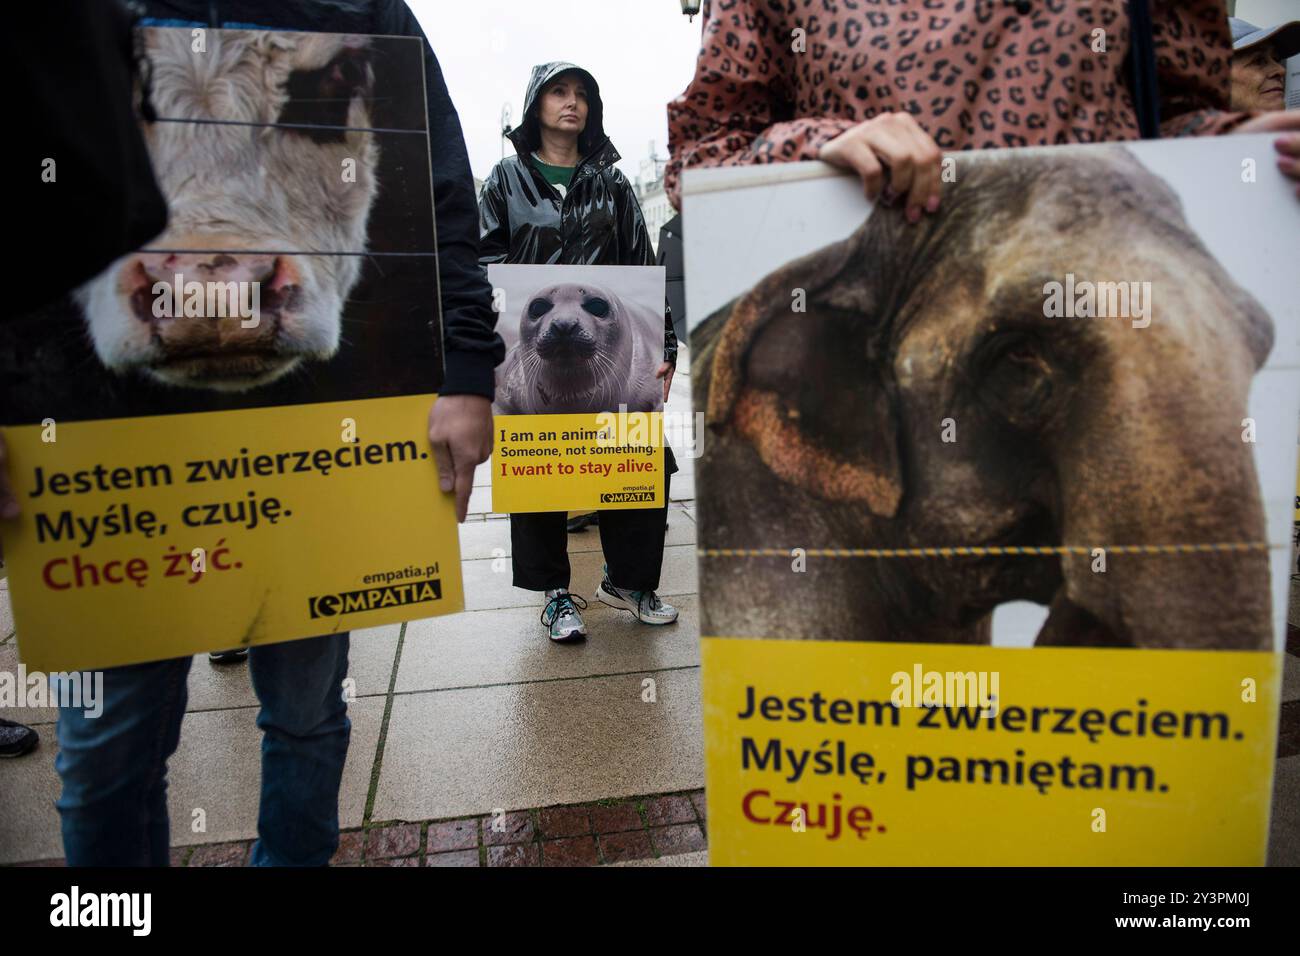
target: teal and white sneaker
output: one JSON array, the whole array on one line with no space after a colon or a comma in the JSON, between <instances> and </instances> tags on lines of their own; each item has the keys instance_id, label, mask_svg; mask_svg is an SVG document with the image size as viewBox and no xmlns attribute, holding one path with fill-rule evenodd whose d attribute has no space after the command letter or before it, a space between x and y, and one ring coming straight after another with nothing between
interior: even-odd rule
<instances>
[{"instance_id":1,"label":"teal and white sneaker","mask_svg":"<svg viewBox=\"0 0 1300 956\"><path fill-rule=\"evenodd\" d=\"M545 591L548 602L543 610L540 618L541 622L549 628L549 636L552 641L558 643L569 643L581 641L586 638L586 630L578 609L587 607L586 601L562 588Z\"/></svg>"},{"instance_id":2,"label":"teal and white sneaker","mask_svg":"<svg viewBox=\"0 0 1300 956\"><path fill-rule=\"evenodd\" d=\"M597 592L596 598L610 606L630 611L643 623L655 625L664 625L674 623L678 618L679 612L675 607L662 601L655 591L630 591L613 586L606 573Z\"/></svg>"}]
</instances>

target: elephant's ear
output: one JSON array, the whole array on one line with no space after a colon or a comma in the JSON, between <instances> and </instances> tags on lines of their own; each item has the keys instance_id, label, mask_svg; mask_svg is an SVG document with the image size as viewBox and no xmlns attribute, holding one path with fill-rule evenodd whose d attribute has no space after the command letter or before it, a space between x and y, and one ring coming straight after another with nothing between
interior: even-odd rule
<instances>
[{"instance_id":1,"label":"elephant's ear","mask_svg":"<svg viewBox=\"0 0 1300 956\"><path fill-rule=\"evenodd\" d=\"M782 480L827 501L864 504L876 516L893 517L902 495L896 410L886 385L885 356L876 354L882 321L857 244L852 237L774 271L734 305L719 334L711 358L706 421L714 430L728 430L749 443L767 467Z\"/></svg>"}]
</instances>

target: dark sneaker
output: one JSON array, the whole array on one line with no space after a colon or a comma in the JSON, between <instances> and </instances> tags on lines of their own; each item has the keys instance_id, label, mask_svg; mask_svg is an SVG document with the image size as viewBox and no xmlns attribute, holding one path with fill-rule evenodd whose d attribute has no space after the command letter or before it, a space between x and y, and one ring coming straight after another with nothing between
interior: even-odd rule
<instances>
[{"instance_id":1,"label":"dark sneaker","mask_svg":"<svg viewBox=\"0 0 1300 956\"><path fill-rule=\"evenodd\" d=\"M567 524L567 530L570 534L584 532L587 527L598 525L598 512L591 512L586 514L582 514L568 519Z\"/></svg>"},{"instance_id":2,"label":"dark sneaker","mask_svg":"<svg viewBox=\"0 0 1300 956\"><path fill-rule=\"evenodd\" d=\"M23 756L35 749L39 741L39 736L34 729L18 723L0 718L0 758L6 758Z\"/></svg>"},{"instance_id":3,"label":"dark sneaker","mask_svg":"<svg viewBox=\"0 0 1300 956\"><path fill-rule=\"evenodd\" d=\"M221 665L241 663L246 662L248 655L248 648L244 647L234 649L210 652L208 656L211 664Z\"/></svg>"},{"instance_id":4,"label":"dark sneaker","mask_svg":"<svg viewBox=\"0 0 1300 956\"><path fill-rule=\"evenodd\" d=\"M541 615L540 621L548 627L550 640L557 643L567 643L581 641L586 637L586 630L578 610L579 606L585 609L587 604L582 598L572 594L565 589L554 589L546 592L548 602Z\"/></svg>"}]
</instances>

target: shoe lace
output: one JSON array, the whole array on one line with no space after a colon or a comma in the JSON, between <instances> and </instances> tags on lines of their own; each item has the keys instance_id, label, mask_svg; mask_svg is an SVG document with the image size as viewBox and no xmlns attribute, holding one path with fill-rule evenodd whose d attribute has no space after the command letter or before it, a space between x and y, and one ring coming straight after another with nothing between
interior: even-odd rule
<instances>
[{"instance_id":1,"label":"shoe lace","mask_svg":"<svg viewBox=\"0 0 1300 956\"><path fill-rule=\"evenodd\" d=\"M643 604L648 604L651 611L656 612L660 610L663 606L662 602L655 591L647 591L643 592L638 592L638 611L642 610Z\"/></svg>"},{"instance_id":2,"label":"shoe lace","mask_svg":"<svg viewBox=\"0 0 1300 956\"><path fill-rule=\"evenodd\" d=\"M540 615L540 622L549 627L561 616L566 613L576 613L576 608L586 609L588 603L580 596L565 592L550 599Z\"/></svg>"}]
</instances>

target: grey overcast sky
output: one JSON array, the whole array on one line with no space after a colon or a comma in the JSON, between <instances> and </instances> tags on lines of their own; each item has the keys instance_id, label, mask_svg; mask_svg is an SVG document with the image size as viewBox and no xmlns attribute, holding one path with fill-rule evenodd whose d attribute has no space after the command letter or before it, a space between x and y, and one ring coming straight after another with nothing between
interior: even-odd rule
<instances>
[{"instance_id":1,"label":"grey overcast sky","mask_svg":"<svg viewBox=\"0 0 1300 956\"><path fill-rule=\"evenodd\" d=\"M407 0L431 42L462 124L473 174L482 180L501 157L500 116L503 103L510 103L513 124L519 122L527 79L534 63L566 59L590 71L599 83L605 108L605 129L623 156L619 166L629 178L635 177L653 139L659 155L667 157L666 103L684 90L692 77L700 39L701 17L690 22L682 15L679 0ZM507 155L514 151L506 142Z\"/></svg>"}]
</instances>

